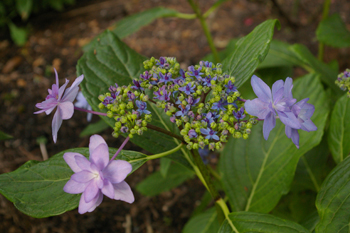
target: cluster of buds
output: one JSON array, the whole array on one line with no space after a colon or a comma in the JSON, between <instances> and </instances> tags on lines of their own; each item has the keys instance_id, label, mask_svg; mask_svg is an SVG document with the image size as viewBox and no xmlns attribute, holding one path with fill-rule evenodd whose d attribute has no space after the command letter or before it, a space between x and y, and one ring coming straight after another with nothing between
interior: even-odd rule
<instances>
[{"instance_id":1,"label":"cluster of buds","mask_svg":"<svg viewBox=\"0 0 350 233\"><path fill-rule=\"evenodd\" d=\"M335 81L336 85L338 85L339 86L341 90L345 91L347 90L348 97L350 97L350 69L346 69L345 71L339 74L337 80Z\"/></svg>"},{"instance_id":2,"label":"cluster of buds","mask_svg":"<svg viewBox=\"0 0 350 233\"><path fill-rule=\"evenodd\" d=\"M108 107L107 115L116 120L114 136L118 136L118 131L124 133L127 128L131 134L142 132L151 118L147 110L142 110L142 106L146 106L146 101L153 102L158 107L163 109L165 113L169 116L171 121L179 127L180 133L183 137L188 149L194 149L203 148L207 146L212 150L221 148L223 142L226 142L229 134L236 138L241 138L248 139L252 126L257 123L257 119L253 116L248 115L244 108L244 100L240 98L241 95L234 84L235 78L222 72L222 65L202 61L197 65L188 67L187 71L180 69L180 65L175 58L163 57L156 59L152 57L144 62L144 68L147 70L141 75L139 80L133 80L133 86L123 87L111 87L108 93L99 97L102 102L100 108ZM138 109L135 111L135 102Z\"/></svg>"},{"instance_id":3,"label":"cluster of buds","mask_svg":"<svg viewBox=\"0 0 350 233\"><path fill-rule=\"evenodd\" d=\"M147 122L151 122L152 118L150 113L147 109L147 103L149 96L143 93L143 88L139 87L139 81L135 80L133 81L134 87L133 85L123 86L119 87L117 83L115 86L110 86L109 92L105 94L98 97L101 102L98 107L101 109L108 108L107 115L109 118L113 118L116 122L115 123L113 135L114 137L118 137L120 133L128 134L129 137L132 138L134 134L142 135L147 129Z\"/></svg>"}]
</instances>

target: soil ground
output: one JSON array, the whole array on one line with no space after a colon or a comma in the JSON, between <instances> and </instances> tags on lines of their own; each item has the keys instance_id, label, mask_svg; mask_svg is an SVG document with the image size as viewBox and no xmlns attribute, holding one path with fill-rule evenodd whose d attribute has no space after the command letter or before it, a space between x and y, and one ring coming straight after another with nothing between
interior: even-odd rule
<instances>
[{"instance_id":1,"label":"soil ground","mask_svg":"<svg viewBox=\"0 0 350 233\"><path fill-rule=\"evenodd\" d=\"M61 82L64 77L72 81L76 78L76 63L83 53L82 46L114 23L126 16L157 6L172 8L185 13L193 13L186 0L149 1L131 0L122 0L106 1L90 0L78 2L73 6L68 7L62 12L52 11L30 17L30 35L27 43L22 48L14 45L7 34L0 35L0 130L12 135L14 139L0 142L0 174L15 170L28 160L43 160L36 138L43 136L48 139L46 146L49 157L65 149L88 146L88 137L79 138L79 134L88 124L85 113L76 112L71 120L64 121L58 135L57 144L53 143L51 133L51 117L44 114L34 115L35 105L46 97L48 88L55 82L52 67L57 68ZM23 232L41 233L100 232L180 232L205 191L197 179L188 181L176 188L155 197L144 197L134 189L136 201L132 205L117 201L113 201L105 198L102 204L92 213L81 215L75 209L59 216L42 219L35 219L22 214L6 199L0 195L0 232L18 233ZM267 19L278 18L282 26L281 30L276 32L274 38L291 43L300 43L305 45L316 55L318 44L315 38L315 32L322 13L322 0L281 0L275 1L247 0L226 1L208 20L215 44L220 49L224 48L230 39L246 35L257 25ZM161 18L123 40L130 47L147 57L173 56L185 66L196 63L210 51L205 37L198 21L170 18ZM341 71L349 67L350 49L336 49L327 47L325 53L325 61L337 60ZM126 179L132 188L140 181L159 168L159 161L150 161ZM350 3L346 0L332 1L330 14L339 12L350 30ZM111 130L106 130L102 135L110 146L117 147L121 144L121 138L116 140L111 137ZM214 0L202 0L198 2L204 12L210 7ZM142 151L143 150L128 142L125 149ZM94 117L93 122L97 121L99 117ZM294 7L298 1L300 6Z\"/></svg>"}]
</instances>

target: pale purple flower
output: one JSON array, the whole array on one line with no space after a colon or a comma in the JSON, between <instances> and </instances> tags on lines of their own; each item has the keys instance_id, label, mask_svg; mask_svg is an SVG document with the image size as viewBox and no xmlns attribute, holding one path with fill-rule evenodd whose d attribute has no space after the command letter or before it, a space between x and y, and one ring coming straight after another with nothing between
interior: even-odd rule
<instances>
[{"instance_id":1,"label":"pale purple flower","mask_svg":"<svg viewBox=\"0 0 350 233\"><path fill-rule=\"evenodd\" d=\"M79 91L77 96L76 98L77 102L73 105L79 108L86 109L91 111L92 109L92 108L88 103L86 99L82 93L83 92ZM87 113L87 121L90 122L92 118L92 113Z\"/></svg>"},{"instance_id":2,"label":"pale purple flower","mask_svg":"<svg viewBox=\"0 0 350 233\"><path fill-rule=\"evenodd\" d=\"M231 79L227 84L226 86L225 84L226 90L227 93L233 92L236 92L237 90L236 85L235 87L234 83L231 82Z\"/></svg>"},{"instance_id":3,"label":"pale purple flower","mask_svg":"<svg viewBox=\"0 0 350 233\"><path fill-rule=\"evenodd\" d=\"M217 102L214 102L211 109L218 110L226 111L224 110L226 110L225 106L229 104L228 103L227 100L221 99Z\"/></svg>"},{"instance_id":4,"label":"pale purple flower","mask_svg":"<svg viewBox=\"0 0 350 233\"><path fill-rule=\"evenodd\" d=\"M234 111L232 112L236 119L239 120L244 119L245 118L244 109L242 106L239 111L235 112L237 111Z\"/></svg>"},{"instance_id":5,"label":"pale purple flower","mask_svg":"<svg viewBox=\"0 0 350 233\"><path fill-rule=\"evenodd\" d=\"M145 89L142 87L141 86L141 82L137 80L133 79L132 81L134 85L135 86L131 86L132 89L137 90L141 90L141 91Z\"/></svg>"},{"instance_id":6,"label":"pale purple flower","mask_svg":"<svg viewBox=\"0 0 350 233\"><path fill-rule=\"evenodd\" d=\"M183 117L187 116L188 113L190 109L190 106L188 105L185 107L184 108L181 104L180 107L181 108L179 112L178 110L175 114L175 116L178 116Z\"/></svg>"},{"instance_id":7,"label":"pale purple flower","mask_svg":"<svg viewBox=\"0 0 350 233\"><path fill-rule=\"evenodd\" d=\"M190 129L188 133L189 138L197 138L197 134L195 130L194 129Z\"/></svg>"},{"instance_id":8,"label":"pale purple flower","mask_svg":"<svg viewBox=\"0 0 350 233\"><path fill-rule=\"evenodd\" d=\"M68 193L73 194L77 194L82 193L79 204L78 211L81 215L87 212L92 212L97 206L101 204L104 195L112 199L124 201L130 203L134 203L134 196L130 187L124 180L132 170L132 166L128 161L118 160L109 161L109 152L108 147L104 139L98 135L94 135L90 137L89 152L90 153L89 160L84 156L75 152L67 152L62 156L74 173L64 187L63 190Z\"/></svg>"},{"instance_id":9,"label":"pale purple flower","mask_svg":"<svg viewBox=\"0 0 350 233\"><path fill-rule=\"evenodd\" d=\"M216 135L217 133L217 131L212 130L214 129L206 128L208 129L201 128L200 130L202 134L207 135L205 138L208 139L220 140L218 136Z\"/></svg>"},{"instance_id":10,"label":"pale purple flower","mask_svg":"<svg viewBox=\"0 0 350 233\"><path fill-rule=\"evenodd\" d=\"M251 82L254 91L258 98L251 100L247 100L245 103L245 109L248 114L252 115L264 120L263 131L264 138L267 139L271 130L275 127L276 119L277 113L283 124L295 129L300 129L301 127L300 123L294 114L290 110L291 105L297 101L292 98L291 90L293 86L291 78L287 78L285 83L283 80L279 80L274 83L272 87L272 93L269 86L259 78L257 76L253 75Z\"/></svg>"},{"instance_id":11,"label":"pale purple flower","mask_svg":"<svg viewBox=\"0 0 350 233\"><path fill-rule=\"evenodd\" d=\"M147 103L142 101L136 100L136 104L138 108L137 110L140 114L144 113L147 114L151 114L151 112L147 110Z\"/></svg>"},{"instance_id":12,"label":"pale purple flower","mask_svg":"<svg viewBox=\"0 0 350 233\"><path fill-rule=\"evenodd\" d=\"M79 89L78 85L83 81L84 76L82 75L77 78L70 87L66 89L67 84L70 81L66 79L66 83L59 87L58 76L57 72L55 69L56 83L52 85L52 89L48 89L49 94L44 101L35 105L35 106L41 110L33 113L38 114L44 112L48 115L57 107L57 109L54 115L52 123L52 130L53 140L56 144L57 138L57 133L62 123L62 120L66 120L71 118L74 112L74 107L73 103L78 93Z\"/></svg>"},{"instance_id":13,"label":"pale purple flower","mask_svg":"<svg viewBox=\"0 0 350 233\"><path fill-rule=\"evenodd\" d=\"M205 74L200 72L202 68L201 65L198 69L197 71L194 67L195 66L189 66L188 69L189 70L188 74L189 76L197 78L198 81L202 81L202 79L201 75L202 75Z\"/></svg>"},{"instance_id":14,"label":"pale purple flower","mask_svg":"<svg viewBox=\"0 0 350 233\"><path fill-rule=\"evenodd\" d=\"M189 95L194 92L195 92L194 88L197 86L194 84L188 83L187 85L179 88L179 90L183 92L188 95Z\"/></svg>"},{"instance_id":15,"label":"pale purple flower","mask_svg":"<svg viewBox=\"0 0 350 233\"><path fill-rule=\"evenodd\" d=\"M160 72L159 73L159 78L160 76L159 83L163 83L167 84L169 82L173 81L172 76L172 74L170 73L168 73L164 75Z\"/></svg>"},{"instance_id":16,"label":"pale purple flower","mask_svg":"<svg viewBox=\"0 0 350 233\"><path fill-rule=\"evenodd\" d=\"M314 112L315 108L312 104L307 103L308 99L310 98L306 98L293 105L292 110L292 111L297 118L301 125L301 129L306 131L308 132L317 130L317 127L310 119ZM285 128L285 132L288 138L291 138L296 147L299 148L299 136L298 129L295 129L290 127L286 125Z\"/></svg>"}]
</instances>

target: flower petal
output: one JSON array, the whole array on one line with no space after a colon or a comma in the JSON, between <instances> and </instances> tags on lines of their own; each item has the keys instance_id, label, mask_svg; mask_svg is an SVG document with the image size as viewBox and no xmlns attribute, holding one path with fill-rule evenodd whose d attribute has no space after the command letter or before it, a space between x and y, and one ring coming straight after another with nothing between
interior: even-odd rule
<instances>
[{"instance_id":1,"label":"flower petal","mask_svg":"<svg viewBox=\"0 0 350 233\"><path fill-rule=\"evenodd\" d=\"M92 212L96 207L100 205L103 199L103 194L100 192L98 192L96 196L89 202L86 202L84 198L84 195L81 196L79 204L78 212L81 214L83 214L87 212Z\"/></svg>"},{"instance_id":2,"label":"flower petal","mask_svg":"<svg viewBox=\"0 0 350 233\"><path fill-rule=\"evenodd\" d=\"M92 170L90 165L91 165L90 161L84 156L75 156L75 161L78 167L82 170L84 170L92 172Z\"/></svg>"},{"instance_id":3,"label":"flower petal","mask_svg":"<svg viewBox=\"0 0 350 233\"><path fill-rule=\"evenodd\" d=\"M308 132L312 131L316 131L317 129L317 127L310 119L305 121L304 122L301 126L301 129L306 131Z\"/></svg>"},{"instance_id":4,"label":"flower petal","mask_svg":"<svg viewBox=\"0 0 350 233\"><path fill-rule=\"evenodd\" d=\"M127 176L132 170L132 166L129 162L121 160L114 160L109 163L107 167L103 170L103 174L104 178L108 179L111 183L119 183L124 180Z\"/></svg>"},{"instance_id":5,"label":"flower petal","mask_svg":"<svg viewBox=\"0 0 350 233\"><path fill-rule=\"evenodd\" d=\"M83 192L85 202L87 202L87 203L93 200L95 197L100 191L100 189L98 188L96 183L95 180L92 180L88 185L85 190L84 193Z\"/></svg>"},{"instance_id":6,"label":"flower petal","mask_svg":"<svg viewBox=\"0 0 350 233\"><path fill-rule=\"evenodd\" d=\"M112 199L114 199L114 188L112 184L112 183L107 180L105 180L103 188L101 190L103 194Z\"/></svg>"},{"instance_id":7,"label":"flower petal","mask_svg":"<svg viewBox=\"0 0 350 233\"><path fill-rule=\"evenodd\" d=\"M63 97L62 100L67 101L73 102L75 99L78 93L79 89L78 85L83 81L84 77L84 75L80 75L82 76L77 77L73 83L69 88L67 88L66 92L65 92Z\"/></svg>"},{"instance_id":8,"label":"flower petal","mask_svg":"<svg viewBox=\"0 0 350 233\"><path fill-rule=\"evenodd\" d=\"M267 103L264 102L257 98L255 99L246 101L244 106L247 113L253 116L257 116L260 119L265 119L265 118L269 112L271 112L269 108Z\"/></svg>"},{"instance_id":9,"label":"flower petal","mask_svg":"<svg viewBox=\"0 0 350 233\"><path fill-rule=\"evenodd\" d=\"M57 108L57 110L55 114L54 115L52 122L52 132L53 140L56 144L57 138L57 134L60 127L62 123L62 114L60 108Z\"/></svg>"},{"instance_id":10,"label":"flower petal","mask_svg":"<svg viewBox=\"0 0 350 233\"><path fill-rule=\"evenodd\" d=\"M299 150L299 134L297 129L292 129L292 136L291 134L292 141L296 146Z\"/></svg>"},{"instance_id":11,"label":"flower petal","mask_svg":"<svg viewBox=\"0 0 350 233\"><path fill-rule=\"evenodd\" d=\"M89 171L82 170L82 171L76 173L71 176L71 180L72 179L77 182L84 183L88 182L96 177L97 176L93 173ZM92 183L91 181L90 183Z\"/></svg>"},{"instance_id":12,"label":"flower petal","mask_svg":"<svg viewBox=\"0 0 350 233\"><path fill-rule=\"evenodd\" d=\"M94 163L101 172L108 164L109 160L109 155L108 146L105 144L101 144L95 148L90 155L90 161Z\"/></svg>"},{"instance_id":13,"label":"flower petal","mask_svg":"<svg viewBox=\"0 0 350 233\"><path fill-rule=\"evenodd\" d=\"M262 101L267 103L271 102L272 98L271 94L271 90L269 86L258 77L255 75L253 75L251 79L251 84L254 91L258 98Z\"/></svg>"},{"instance_id":14,"label":"flower petal","mask_svg":"<svg viewBox=\"0 0 350 233\"><path fill-rule=\"evenodd\" d=\"M78 153L72 152L66 152L63 156L63 157L65 161L73 171L74 172L76 173L82 171L82 169L77 165L76 160L79 156L80 157L87 159L84 156Z\"/></svg>"},{"instance_id":15,"label":"flower petal","mask_svg":"<svg viewBox=\"0 0 350 233\"><path fill-rule=\"evenodd\" d=\"M280 91L281 87L283 89L284 85L284 84L283 80L277 80L272 86L272 96L275 101L276 97L275 96L278 91ZM282 91L282 96L283 94L283 90Z\"/></svg>"},{"instance_id":16,"label":"flower petal","mask_svg":"<svg viewBox=\"0 0 350 233\"><path fill-rule=\"evenodd\" d=\"M63 189L66 193L74 194L78 194L84 192L84 191L89 183L82 183L74 181L75 180L70 179L66 184Z\"/></svg>"},{"instance_id":17,"label":"flower petal","mask_svg":"<svg viewBox=\"0 0 350 233\"><path fill-rule=\"evenodd\" d=\"M286 125L285 128L285 133L288 138L291 138L292 132L292 128Z\"/></svg>"},{"instance_id":18,"label":"flower petal","mask_svg":"<svg viewBox=\"0 0 350 233\"><path fill-rule=\"evenodd\" d=\"M120 200L124 201L128 203L133 203L135 199L132 191L129 185L124 181L121 181L123 182L117 184L113 184L114 190L114 199L116 200Z\"/></svg>"},{"instance_id":19,"label":"flower petal","mask_svg":"<svg viewBox=\"0 0 350 233\"><path fill-rule=\"evenodd\" d=\"M270 132L275 126L276 122L275 115L274 116L273 112L269 112L266 117L264 121L263 128L263 135L265 139L266 140L267 140Z\"/></svg>"},{"instance_id":20,"label":"flower petal","mask_svg":"<svg viewBox=\"0 0 350 233\"><path fill-rule=\"evenodd\" d=\"M69 83L69 80L66 79L66 81L59 89L58 98L57 99L58 101L62 100L62 95L64 92L68 83Z\"/></svg>"},{"instance_id":21,"label":"flower petal","mask_svg":"<svg viewBox=\"0 0 350 233\"><path fill-rule=\"evenodd\" d=\"M89 151L90 155L91 155L94 149L101 144L103 144L107 145L107 144L103 138L99 135L95 134L90 137L89 147Z\"/></svg>"},{"instance_id":22,"label":"flower petal","mask_svg":"<svg viewBox=\"0 0 350 233\"><path fill-rule=\"evenodd\" d=\"M301 127L301 125L299 121L296 117L294 113L292 112L283 112L277 111L279 117L282 123L291 127L292 128L296 129L300 129Z\"/></svg>"},{"instance_id":23,"label":"flower petal","mask_svg":"<svg viewBox=\"0 0 350 233\"><path fill-rule=\"evenodd\" d=\"M61 109L60 110L62 114L62 119L65 120L69 119L73 116L74 110L74 106L72 102L65 101L67 102L63 102L59 103L57 107Z\"/></svg>"}]
</instances>

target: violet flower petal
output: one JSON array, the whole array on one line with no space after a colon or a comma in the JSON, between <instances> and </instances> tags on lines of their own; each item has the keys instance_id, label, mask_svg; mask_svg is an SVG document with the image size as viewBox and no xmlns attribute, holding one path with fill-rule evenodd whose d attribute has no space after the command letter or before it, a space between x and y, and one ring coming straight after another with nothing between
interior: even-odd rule
<instances>
[{"instance_id":1,"label":"violet flower petal","mask_svg":"<svg viewBox=\"0 0 350 233\"><path fill-rule=\"evenodd\" d=\"M105 180L103 188L101 190L103 194L112 199L114 199L114 188L111 182L107 180Z\"/></svg>"},{"instance_id":2,"label":"violet flower petal","mask_svg":"<svg viewBox=\"0 0 350 233\"><path fill-rule=\"evenodd\" d=\"M81 196L79 204L78 211L81 214L83 214L87 212L92 212L96 207L100 205L103 199L103 195L100 191L91 201L87 203L84 198L84 195Z\"/></svg>"},{"instance_id":3,"label":"violet flower petal","mask_svg":"<svg viewBox=\"0 0 350 233\"><path fill-rule=\"evenodd\" d=\"M107 144L103 138L99 135L95 134L90 137L89 147L89 151L90 155L91 155L94 149L101 144L105 144L107 147Z\"/></svg>"},{"instance_id":4,"label":"violet flower petal","mask_svg":"<svg viewBox=\"0 0 350 233\"><path fill-rule=\"evenodd\" d=\"M89 183L83 183L77 182L71 179L65 184L65 185L63 189L66 192L72 194L78 194L84 192L84 191Z\"/></svg>"},{"instance_id":5,"label":"violet flower petal","mask_svg":"<svg viewBox=\"0 0 350 233\"><path fill-rule=\"evenodd\" d=\"M254 91L254 92L260 100L267 103L271 102L272 98L271 94L271 90L269 86L263 81L255 75L253 75L251 79L251 84Z\"/></svg>"},{"instance_id":6,"label":"violet flower petal","mask_svg":"<svg viewBox=\"0 0 350 233\"><path fill-rule=\"evenodd\" d=\"M75 156L75 161L78 167L82 170L91 171L91 166L90 166L91 164L89 160L86 157L82 156L84 157L79 156Z\"/></svg>"},{"instance_id":7,"label":"violet flower petal","mask_svg":"<svg viewBox=\"0 0 350 233\"><path fill-rule=\"evenodd\" d=\"M124 181L121 182L117 184L113 184L114 190L114 199L116 200L120 200L124 201L128 203L133 203L135 199L132 191L129 185Z\"/></svg>"},{"instance_id":8,"label":"violet flower petal","mask_svg":"<svg viewBox=\"0 0 350 233\"><path fill-rule=\"evenodd\" d=\"M87 159L84 156L78 153L72 152L68 152L64 153L63 157L65 161L72 170L76 173L82 171L82 169L77 165L76 160L77 157L81 157Z\"/></svg>"},{"instance_id":9,"label":"violet flower petal","mask_svg":"<svg viewBox=\"0 0 350 233\"><path fill-rule=\"evenodd\" d=\"M316 131L317 130L317 126L309 119L305 121L303 122L305 123L301 124L301 129L306 131L308 132L312 131Z\"/></svg>"},{"instance_id":10,"label":"violet flower petal","mask_svg":"<svg viewBox=\"0 0 350 233\"><path fill-rule=\"evenodd\" d=\"M127 176L132 170L132 168L131 164L126 161L120 160L114 160L109 163L107 167L103 170L103 174L104 178L108 179L111 183L119 183L124 180Z\"/></svg>"},{"instance_id":11,"label":"violet flower petal","mask_svg":"<svg viewBox=\"0 0 350 233\"><path fill-rule=\"evenodd\" d=\"M78 93L79 89L78 85L83 81L84 77L84 75L80 75L82 76L77 77L73 83L69 88L67 88L62 99L62 101L68 101L73 102L75 99Z\"/></svg>"},{"instance_id":12,"label":"violet flower petal","mask_svg":"<svg viewBox=\"0 0 350 233\"><path fill-rule=\"evenodd\" d=\"M277 111L279 117L282 123L286 125L292 127L290 128L300 129L301 127L301 125L299 121L293 112L283 112Z\"/></svg>"},{"instance_id":13,"label":"violet flower petal","mask_svg":"<svg viewBox=\"0 0 350 233\"><path fill-rule=\"evenodd\" d=\"M101 144L95 148L90 155L90 156L89 160L96 165L99 171L101 171L108 165L109 161L109 155L108 146L105 144Z\"/></svg>"},{"instance_id":14,"label":"violet flower petal","mask_svg":"<svg viewBox=\"0 0 350 233\"><path fill-rule=\"evenodd\" d=\"M66 101L66 102L59 103L57 106L60 111L62 115L61 116L63 120L65 120L69 119L73 116L74 110L74 106L72 102L70 102Z\"/></svg>"},{"instance_id":15,"label":"violet flower petal","mask_svg":"<svg viewBox=\"0 0 350 233\"><path fill-rule=\"evenodd\" d=\"M261 119L265 119L265 118L270 111L270 108L269 108L267 103L264 102L257 98L255 99L246 101L244 106L247 113L253 116L256 116Z\"/></svg>"},{"instance_id":16,"label":"violet flower petal","mask_svg":"<svg viewBox=\"0 0 350 233\"><path fill-rule=\"evenodd\" d=\"M88 182L95 178L96 176L95 174L89 171L83 170L77 173L75 173L71 176L71 180L72 179L77 182L84 183Z\"/></svg>"},{"instance_id":17,"label":"violet flower petal","mask_svg":"<svg viewBox=\"0 0 350 233\"><path fill-rule=\"evenodd\" d=\"M100 190L97 185L95 180L97 179L95 179L90 182L89 183L86 188L84 192L83 193L84 199L86 203L87 201L87 203L93 200L95 197L100 191Z\"/></svg>"},{"instance_id":18,"label":"violet flower petal","mask_svg":"<svg viewBox=\"0 0 350 233\"><path fill-rule=\"evenodd\" d=\"M263 135L265 140L267 140L270 132L275 126L276 122L275 114L274 116L273 112L269 112L264 120L263 129Z\"/></svg>"},{"instance_id":19,"label":"violet flower petal","mask_svg":"<svg viewBox=\"0 0 350 233\"><path fill-rule=\"evenodd\" d=\"M57 108L56 113L54 115L52 122L52 134L54 143L56 143L57 139L57 134L60 127L62 123L62 113L60 108Z\"/></svg>"}]
</instances>

